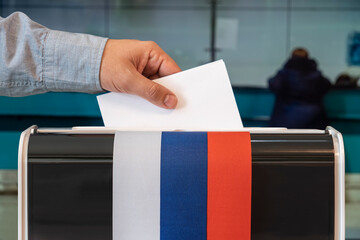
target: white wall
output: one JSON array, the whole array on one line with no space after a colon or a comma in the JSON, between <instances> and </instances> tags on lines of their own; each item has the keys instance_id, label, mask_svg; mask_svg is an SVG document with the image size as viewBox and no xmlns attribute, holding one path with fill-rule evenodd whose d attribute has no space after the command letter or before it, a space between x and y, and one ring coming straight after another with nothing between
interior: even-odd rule
<instances>
[{"instance_id":1,"label":"white wall","mask_svg":"<svg viewBox=\"0 0 360 240\"><path fill-rule=\"evenodd\" d=\"M266 80L278 70L283 64L293 48L300 46L307 48L312 56L318 61L320 69L333 81L339 73L347 68L347 39L349 34L354 31L360 31L360 0L320 0L308 1L304 0L280 1L267 1L261 0L237 1L233 0L228 4L229 8L225 8L219 13L219 17L236 19L238 23L238 43L235 49L221 51L218 56L225 59L233 85L241 86L245 85L256 86L266 86Z\"/></svg>"},{"instance_id":2,"label":"white wall","mask_svg":"<svg viewBox=\"0 0 360 240\"><path fill-rule=\"evenodd\" d=\"M354 31L360 31L360 0L220 0L218 7L217 16L218 22L217 41L219 50L216 55L218 59L223 58L227 65L231 81L236 86L266 86L268 77L274 74L286 60L293 47L302 46L308 49L313 57L317 59L321 70L332 80L347 67L346 58L347 36ZM210 5L208 0L107 0L103 1L87 0L2 0L0 11L4 17L16 10L23 11L35 20L51 28L68 31L89 33L114 38L130 38L155 41L171 56L176 60L182 69L190 68L208 62L210 58Z\"/></svg>"}]
</instances>

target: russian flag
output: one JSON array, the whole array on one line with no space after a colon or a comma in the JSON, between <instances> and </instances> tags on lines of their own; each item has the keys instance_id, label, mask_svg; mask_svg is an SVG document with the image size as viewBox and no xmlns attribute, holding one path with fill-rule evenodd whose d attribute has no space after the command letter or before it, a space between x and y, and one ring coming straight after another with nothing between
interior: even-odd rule
<instances>
[{"instance_id":1,"label":"russian flag","mask_svg":"<svg viewBox=\"0 0 360 240\"><path fill-rule=\"evenodd\" d=\"M246 132L117 132L115 136L113 170L113 240L122 240L205 240L250 239L251 229L251 149L250 134Z\"/></svg>"}]
</instances>

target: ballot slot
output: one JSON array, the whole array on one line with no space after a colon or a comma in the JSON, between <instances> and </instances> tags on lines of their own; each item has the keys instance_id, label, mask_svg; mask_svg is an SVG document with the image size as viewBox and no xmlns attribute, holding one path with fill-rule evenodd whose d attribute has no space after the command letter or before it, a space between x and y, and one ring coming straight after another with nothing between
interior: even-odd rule
<instances>
[{"instance_id":1,"label":"ballot slot","mask_svg":"<svg viewBox=\"0 0 360 240\"><path fill-rule=\"evenodd\" d=\"M112 162L114 134L58 134L54 133L48 134L43 132L30 135L28 151L28 220L28 239L100 239L112 239ZM332 137L328 132L309 134L291 134L261 133L251 133L252 159L252 209L251 230L252 239L300 239L334 239L334 220L334 147Z\"/></svg>"}]
</instances>

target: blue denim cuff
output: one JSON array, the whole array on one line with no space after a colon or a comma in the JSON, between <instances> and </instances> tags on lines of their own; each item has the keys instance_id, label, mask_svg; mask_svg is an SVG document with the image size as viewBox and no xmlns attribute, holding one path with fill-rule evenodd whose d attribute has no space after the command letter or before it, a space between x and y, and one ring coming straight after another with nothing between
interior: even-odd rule
<instances>
[{"instance_id":1,"label":"blue denim cuff","mask_svg":"<svg viewBox=\"0 0 360 240\"><path fill-rule=\"evenodd\" d=\"M96 93L104 91L101 87L99 77L101 60L105 45L108 39L106 38L85 34L70 33L66 32L50 30L45 41L43 52L42 66L43 66L42 78L47 91L75 92Z\"/></svg>"}]
</instances>

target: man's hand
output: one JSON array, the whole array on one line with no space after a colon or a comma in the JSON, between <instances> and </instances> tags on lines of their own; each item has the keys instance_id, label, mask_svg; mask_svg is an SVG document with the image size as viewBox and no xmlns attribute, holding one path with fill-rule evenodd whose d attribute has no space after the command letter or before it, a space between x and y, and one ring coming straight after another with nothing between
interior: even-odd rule
<instances>
[{"instance_id":1,"label":"man's hand","mask_svg":"<svg viewBox=\"0 0 360 240\"><path fill-rule=\"evenodd\" d=\"M170 58L155 42L147 42L135 40L108 40L103 53L100 70L100 81L102 88L109 91L134 94L139 96L162 108L172 109L176 107L177 103L177 97L168 89L152 81L154 79L182 71L172 58Z\"/></svg>"}]
</instances>

